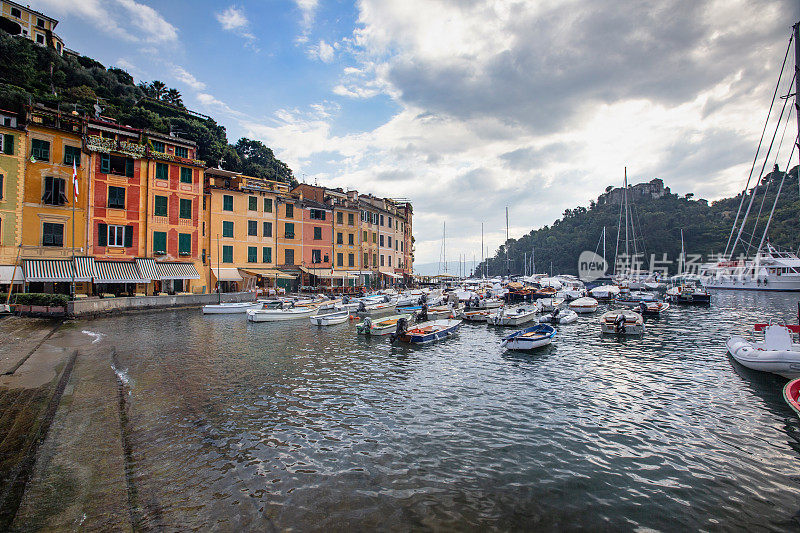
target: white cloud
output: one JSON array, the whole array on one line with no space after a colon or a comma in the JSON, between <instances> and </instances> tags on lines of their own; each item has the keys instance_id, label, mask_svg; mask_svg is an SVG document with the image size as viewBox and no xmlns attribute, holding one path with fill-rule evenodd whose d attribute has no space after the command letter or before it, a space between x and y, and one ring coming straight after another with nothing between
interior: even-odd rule
<instances>
[{"instance_id":1,"label":"white cloud","mask_svg":"<svg viewBox=\"0 0 800 533\"><path fill-rule=\"evenodd\" d=\"M237 7L232 5L225 10L215 14L216 19L221 25L223 30L232 32L246 40L245 44L254 50L258 51L255 45L256 38L250 29L250 22L245 13L243 8Z\"/></svg>"},{"instance_id":2,"label":"white cloud","mask_svg":"<svg viewBox=\"0 0 800 533\"><path fill-rule=\"evenodd\" d=\"M196 91L200 91L206 89L206 84L198 79L184 68L178 65L172 65L172 73L175 78L189 86Z\"/></svg>"},{"instance_id":3,"label":"white cloud","mask_svg":"<svg viewBox=\"0 0 800 533\"><path fill-rule=\"evenodd\" d=\"M122 6L127 13L127 18L139 32L143 36L143 40L147 42L157 43L161 43L177 41L178 37L177 29L163 18L156 10L146 5L138 3L133 0L116 0L118 4Z\"/></svg>"},{"instance_id":4,"label":"white cloud","mask_svg":"<svg viewBox=\"0 0 800 533\"><path fill-rule=\"evenodd\" d=\"M334 58L334 47L327 43L323 40L320 40L318 44L309 48L308 51L308 55L313 58L318 59L325 63L330 63Z\"/></svg>"},{"instance_id":5,"label":"white cloud","mask_svg":"<svg viewBox=\"0 0 800 533\"><path fill-rule=\"evenodd\" d=\"M318 0L294 0L301 13L302 17L300 25L301 29L301 34L297 39L297 41L303 43L308 41L308 36L315 19L316 13L318 6Z\"/></svg>"}]
</instances>

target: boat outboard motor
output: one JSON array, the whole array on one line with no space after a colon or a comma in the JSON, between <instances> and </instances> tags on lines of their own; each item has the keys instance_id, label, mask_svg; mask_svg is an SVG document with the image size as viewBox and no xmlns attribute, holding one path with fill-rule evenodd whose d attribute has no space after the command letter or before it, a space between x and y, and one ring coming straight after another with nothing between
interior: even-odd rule
<instances>
[{"instance_id":1,"label":"boat outboard motor","mask_svg":"<svg viewBox=\"0 0 800 533\"><path fill-rule=\"evenodd\" d=\"M615 332L618 333L625 333L625 315L621 313L620 312L615 320Z\"/></svg>"},{"instance_id":2,"label":"boat outboard motor","mask_svg":"<svg viewBox=\"0 0 800 533\"><path fill-rule=\"evenodd\" d=\"M342 297L342 304L348 304L350 302L350 298L346 295Z\"/></svg>"},{"instance_id":3,"label":"boat outboard motor","mask_svg":"<svg viewBox=\"0 0 800 533\"><path fill-rule=\"evenodd\" d=\"M645 314L647 311L647 306L644 302L640 302L639 305L640 310L642 314Z\"/></svg>"},{"instance_id":4,"label":"boat outboard motor","mask_svg":"<svg viewBox=\"0 0 800 533\"><path fill-rule=\"evenodd\" d=\"M358 311L361 312L366 312L366 306L364 302L362 301L359 302Z\"/></svg>"},{"instance_id":5,"label":"boat outboard motor","mask_svg":"<svg viewBox=\"0 0 800 533\"><path fill-rule=\"evenodd\" d=\"M382 300L384 304L385 303L389 303L390 301L390 299L388 295L384 295Z\"/></svg>"},{"instance_id":6,"label":"boat outboard motor","mask_svg":"<svg viewBox=\"0 0 800 533\"><path fill-rule=\"evenodd\" d=\"M421 308L416 317L416 319L417 323L424 322L428 320L428 307L427 303L424 303Z\"/></svg>"},{"instance_id":7,"label":"boat outboard motor","mask_svg":"<svg viewBox=\"0 0 800 533\"><path fill-rule=\"evenodd\" d=\"M365 317L363 321L363 325L365 332L365 334L370 334L371 330L372 322L370 317Z\"/></svg>"},{"instance_id":8,"label":"boat outboard motor","mask_svg":"<svg viewBox=\"0 0 800 533\"><path fill-rule=\"evenodd\" d=\"M394 344L395 341L407 331L408 322L406 318L402 318L397 321L396 328L395 332L391 334L390 339L390 344Z\"/></svg>"}]
</instances>

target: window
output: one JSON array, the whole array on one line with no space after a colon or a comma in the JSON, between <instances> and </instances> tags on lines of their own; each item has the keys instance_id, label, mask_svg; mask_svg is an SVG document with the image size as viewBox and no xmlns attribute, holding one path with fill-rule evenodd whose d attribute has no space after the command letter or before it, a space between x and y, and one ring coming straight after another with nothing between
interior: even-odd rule
<instances>
[{"instance_id":1,"label":"window","mask_svg":"<svg viewBox=\"0 0 800 533\"><path fill-rule=\"evenodd\" d=\"M79 147L69 146L64 146L64 164L67 165L72 166L74 161L75 166L80 166L81 162L81 150Z\"/></svg>"},{"instance_id":2,"label":"window","mask_svg":"<svg viewBox=\"0 0 800 533\"><path fill-rule=\"evenodd\" d=\"M167 235L166 232L153 232L153 250L154 254L165 254L167 250L166 239Z\"/></svg>"},{"instance_id":3,"label":"window","mask_svg":"<svg viewBox=\"0 0 800 533\"><path fill-rule=\"evenodd\" d=\"M351 213L349 214L348 215L348 225L350 226L354 226L354 215L355 214Z\"/></svg>"},{"instance_id":4,"label":"window","mask_svg":"<svg viewBox=\"0 0 800 533\"><path fill-rule=\"evenodd\" d=\"M233 205L234 205L233 199L233 195L224 195L223 198L223 210L226 211L233 211L234 209Z\"/></svg>"},{"instance_id":5,"label":"window","mask_svg":"<svg viewBox=\"0 0 800 533\"><path fill-rule=\"evenodd\" d=\"M373 213L372 216L372 223L377 225L378 223L378 215L377 213Z\"/></svg>"},{"instance_id":6,"label":"window","mask_svg":"<svg viewBox=\"0 0 800 533\"><path fill-rule=\"evenodd\" d=\"M368 253L364 253L363 256L363 267L367 267L369 263L368 257Z\"/></svg>"},{"instance_id":7,"label":"window","mask_svg":"<svg viewBox=\"0 0 800 533\"><path fill-rule=\"evenodd\" d=\"M108 189L108 207L114 209L125 209L125 188L121 187L109 186Z\"/></svg>"},{"instance_id":8,"label":"window","mask_svg":"<svg viewBox=\"0 0 800 533\"><path fill-rule=\"evenodd\" d=\"M387 236L387 245L390 249L392 246L392 238L391 236Z\"/></svg>"},{"instance_id":9,"label":"window","mask_svg":"<svg viewBox=\"0 0 800 533\"><path fill-rule=\"evenodd\" d=\"M98 226L98 246L104 246L117 247L132 246L132 228L119 225L108 225L100 223Z\"/></svg>"},{"instance_id":10,"label":"window","mask_svg":"<svg viewBox=\"0 0 800 533\"><path fill-rule=\"evenodd\" d=\"M184 158L188 158L188 149L189 148L176 146L175 149L175 155L178 157Z\"/></svg>"},{"instance_id":11,"label":"window","mask_svg":"<svg viewBox=\"0 0 800 533\"><path fill-rule=\"evenodd\" d=\"M153 150L154 151L162 153L165 153L165 146L163 142L157 141L151 141L152 146Z\"/></svg>"},{"instance_id":12,"label":"window","mask_svg":"<svg viewBox=\"0 0 800 533\"><path fill-rule=\"evenodd\" d=\"M343 245L343 235L341 232L337 232L337 244L341 245L342 243Z\"/></svg>"},{"instance_id":13,"label":"window","mask_svg":"<svg viewBox=\"0 0 800 533\"><path fill-rule=\"evenodd\" d=\"M180 167L180 183L193 183L193 170L188 167Z\"/></svg>"},{"instance_id":14,"label":"window","mask_svg":"<svg viewBox=\"0 0 800 533\"><path fill-rule=\"evenodd\" d=\"M14 155L14 143L15 137L10 134L4 134L0 136L0 150L3 154L10 155Z\"/></svg>"},{"instance_id":15,"label":"window","mask_svg":"<svg viewBox=\"0 0 800 533\"><path fill-rule=\"evenodd\" d=\"M402 252L404 251L403 246L403 241L401 241L400 244L400 251Z\"/></svg>"},{"instance_id":16,"label":"window","mask_svg":"<svg viewBox=\"0 0 800 533\"><path fill-rule=\"evenodd\" d=\"M225 263L233 263L233 247L231 246L223 246L222 249L222 262Z\"/></svg>"},{"instance_id":17,"label":"window","mask_svg":"<svg viewBox=\"0 0 800 533\"><path fill-rule=\"evenodd\" d=\"M4 182L4 177L1 173L0 176L0 199L1 201L4 197L4 186L3 188Z\"/></svg>"},{"instance_id":18,"label":"window","mask_svg":"<svg viewBox=\"0 0 800 533\"><path fill-rule=\"evenodd\" d=\"M384 255L380 255L380 266L384 266L385 257Z\"/></svg>"},{"instance_id":19,"label":"window","mask_svg":"<svg viewBox=\"0 0 800 533\"><path fill-rule=\"evenodd\" d=\"M205 236L205 226L206 224L204 220L202 223L202 236Z\"/></svg>"},{"instance_id":20,"label":"window","mask_svg":"<svg viewBox=\"0 0 800 533\"><path fill-rule=\"evenodd\" d=\"M12 17L21 18L21 13L20 9L16 8L12 8L11 11L11 15Z\"/></svg>"},{"instance_id":21,"label":"window","mask_svg":"<svg viewBox=\"0 0 800 533\"><path fill-rule=\"evenodd\" d=\"M320 263L322 262L321 257L321 250L312 250L312 263Z\"/></svg>"},{"instance_id":22,"label":"window","mask_svg":"<svg viewBox=\"0 0 800 533\"><path fill-rule=\"evenodd\" d=\"M294 237L294 224L292 223L285 223L285 238L288 239L293 239Z\"/></svg>"},{"instance_id":23,"label":"window","mask_svg":"<svg viewBox=\"0 0 800 533\"><path fill-rule=\"evenodd\" d=\"M337 212L337 224L342 225L343 223L343 213L341 212Z\"/></svg>"},{"instance_id":24,"label":"window","mask_svg":"<svg viewBox=\"0 0 800 533\"><path fill-rule=\"evenodd\" d=\"M257 251L257 247L253 246L249 246L248 249L247 262L250 263L254 263L258 262L257 255L258 257Z\"/></svg>"},{"instance_id":25,"label":"window","mask_svg":"<svg viewBox=\"0 0 800 533\"><path fill-rule=\"evenodd\" d=\"M262 247L262 262L265 263L271 263L272 261L272 251L271 247Z\"/></svg>"},{"instance_id":26,"label":"window","mask_svg":"<svg viewBox=\"0 0 800 533\"><path fill-rule=\"evenodd\" d=\"M166 163L156 162L156 178L159 179L165 179L165 180L169 178L169 168Z\"/></svg>"},{"instance_id":27,"label":"window","mask_svg":"<svg viewBox=\"0 0 800 533\"><path fill-rule=\"evenodd\" d=\"M248 220L248 236L258 236L258 232L257 231L258 226L257 221L252 220Z\"/></svg>"},{"instance_id":28,"label":"window","mask_svg":"<svg viewBox=\"0 0 800 533\"><path fill-rule=\"evenodd\" d=\"M37 139L33 139L31 146L31 154L36 160L43 161L49 161L50 157L50 143L47 141Z\"/></svg>"},{"instance_id":29,"label":"window","mask_svg":"<svg viewBox=\"0 0 800 533\"><path fill-rule=\"evenodd\" d=\"M270 222L263 222L263 237L272 237L272 223Z\"/></svg>"},{"instance_id":30,"label":"window","mask_svg":"<svg viewBox=\"0 0 800 533\"><path fill-rule=\"evenodd\" d=\"M179 217L183 219L192 219L192 199L179 199Z\"/></svg>"},{"instance_id":31,"label":"window","mask_svg":"<svg viewBox=\"0 0 800 533\"><path fill-rule=\"evenodd\" d=\"M286 204L285 207L285 216L288 218L293 218L293 204Z\"/></svg>"},{"instance_id":32,"label":"window","mask_svg":"<svg viewBox=\"0 0 800 533\"><path fill-rule=\"evenodd\" d=\"M313 230L313 239L316 240L322 240L322 228L320 227L314 227Z\"/></svg>"},{"instance_id":33,"label":"window","mask_svg":"<svg viewBox=\"0 0 800 533\"><path fill-rule=\"evenodd\" d=\"M373 244L376 244L377 242L377 233L372 233L372 240Z\"/></svg>"},{"instance_id":34,"label":"window","mask_svg":"<svg viewBox=\"0 0 800 533\"><path fill-rule=\"evenodd\" d=\"M325 220L325 211L316 209L310 209L310 218L313 220Z\"/></svg>"},{"instance_id":35,"label":"window","mask_svg":"<svg viewBox=\"0 0 800 533\"><path fill-rule=\"evenodd\" d=\"M367 231L363 231L363 242L368 242L368 233Z\"/></svg>"},{"instance_id":36,"label":"window","mask_svg":"<svg viewBox=\"0 0 800 533\"><path fill-rule=\"evenodd\" d=\"M388 256L388 266L391 267L392 265L392 256Z\"/></svg>"},{"instance_id":37,"label":"window","mask_svg":"<svg viewBox=\"0 0 800 533\"><path fill-rule=\"evenodd\" d=\"M207 203L206 198L208 197L204 195L203 198L202 205L202 209L205 211L207 208Z\"/></svg>"},{"instance_id":38,"label":"window","mask_svg":"<svg viewBox=\"0 0 800 533\"><path fill-rule=\"evenodd\" d=\"M272 199L268 198L264 198L263 205L264 203L264 212L267 213L272 213L273 208Z\"/></svg>"},{"instance_id":39,"label":"window","mask_svg":"<svg viewBox=\"0 0 800 533\"><path fill-rule=\"evenodd\" d=\"M44 35L37 33L36 36L36 42L39 44L43 44L45 43L45 39Z\"/></svg>"},{"instance_id":40,"label":"window","mask_svg":"<svg viewBox=\"0 0 800 533\"><path fill-rule=\"evenodd\" d=\"M348 236L348 245L354 245L354 235L353 233L349 233Z\"/></svg>"},{"instance_id":41,"label":"window","mask_svg":"<svg viewBox=\"0 0 800 533\"><path fill-rule=\"evenodd\" d=\"M285 265L294 265L294 250L292 249L286 249L285 252Z\"/></svg>"},{"instance_id":42,"label":"window","mask_svg":"<svg viewBox=\"0 0 800 533\"><path fill-rule=\"evenodd\" d=\"M201 255L202 259L202 262L205 266L206 262L206 249L204 248L203 247Z\"/></svg>"},{"instance_id":43,"label":"window","mask_svg":"<svg viewBox=\"0 0 800 533\"><path fill-rule=\"evenodd\" d=\"M168 198L165 196L154 196L154 216L161 216L165 217L168 216Z\"/></svg>"},{"instance_id":44,"label":"window","mask_svg":"<svg viewBox=\"0 0 800 533\"><path fill-rule=\"evenodd\" d=\"M337 266L343 266L343 253L337 253Z\"/></svg>"},{"instance_id":45,"label":"window","mask_svg":"<svg viewBox=\"0 0 800 533\"><path fill-rule=\"evenodd\" d=\"M382 247L384 247L384 235L380 235L379 238L379 245Z\"/></svg>"},{"instance_id":46,"label":"window","mask_svg":"<svg viewBox=\"0 0 800 533\"><path fill-rule=\"evenodd\" d=\"M384 226L384 216L382 213L380 216L380 226Z\"/></svg>"},{"instance_id":47,"label":"window","mask_svg":"<svg viewBox=\"0 0 800 533\"><path fill-rule=\"evenodd\" d=\"M352 253L348 254L348 265L349 267L353 267L354 265L354 255L355 254Z\"/></svg>"},{"instance_id":48,"label":"window","mask_svg":"<svg viewBox=\"0 0 800 533\"><path fill-rule=\"evenodd\" d=\"M37 18L37 26L40 28L45 28L45 22L43 19L39 18Z\"/></svg>"},{"instance_id":49,"label":"window","mask_svg":"<svg viewBox=\"0 0 800 533\"><path fill-rule=\"evenodd\" d=\"M234 234L234 223L231 221L222 221L222 227L223 231L222 236L226 238L233 238Z\"/></svg>"},{"instance_id":50,"label":"window","mask_svg":"<svg viewBox=\"0 0 800 533\"><path fill-rule=\"evenodd\" d=\"M253 196L249 196L248 199L248 210L251 211L257 211L257 201L258 201L257 197Z\"/></svg>"},{"instance_id":51,"label":"window","mask_svg":"<svg viewBox=\"0 0 800 533\"><path fill-rule=\"evenodd\" d=\"M377 254L373 254L372 260L372 264L373 266L377 266Z\"/></svg>"},{"instance_id":52,"label":"window","mask_svg":"<svg viewBox=\"0 0 800 533\"><path fill-rule=\"evenodd\" d=\"M390 215L388 218L388 227L391 228L392 226L392 219Z\"/></svg>"},{"instance_id":53,"label":"window","mask_svg":"<svg viewBox=\"0 0 800 533\"><path fill-rule=\"evenodd\" d=\"M44 192L42 198L43 204L60 206L65 204L67 200L65 192L65 180L61 178L56 178L48 176L44 180Z\"/></svg>"},{"instance_id":54,"label":"window","mask_svg":"<svg viewBox=\"0 0 800 533\"><path fill-rule=\"evenodd\" d=\"M100 169L101 173L120 175L128 177L134 177L134 163L133 159L109 154L101 154L101 165ZM157 178L158 176L158 167L157 169Z\"/></svg>"},{"instance_id":55,"label":"window","mask_svg":"<svg viewBox=\"0 0 800 533\"><path fill-rule=\"evenodd\" d=\"M63 247L63 238L64 226L63 224L49 223L43 223L42 236L42 245L44 246Z\"/></svg>"}]
</instances>

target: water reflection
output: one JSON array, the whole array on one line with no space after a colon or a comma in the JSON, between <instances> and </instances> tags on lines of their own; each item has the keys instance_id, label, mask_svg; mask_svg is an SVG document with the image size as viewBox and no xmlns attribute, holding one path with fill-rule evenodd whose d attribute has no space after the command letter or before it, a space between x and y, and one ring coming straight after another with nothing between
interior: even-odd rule
<instances>
[{"instance_id":1,"label":"water reflection","mask_svg":"<svg viewBox=\"0 0 800 533\"><path fill-rule=\"evenodd\" d=\"M751 324L769 317L795 321L796 304L792 296L718 292L712 308L671 308L665 317L648 321L645 336L621 339L599 335L598 314L561 327L553 345L532 354L502 351L498 341L511 330L466 323L455 338L424 347L391 346L386 338L358 337L352 323L317 329L306 322L252 324L237 316L204 317L194 310L95 320L93 330L105 332L117 344L119 360L132 379L129 412L136 484L144 527L173 529L206 528L384 529L551 528L665 529L726 527L792 529L799 500L798 420L780 398L784 380L743 369L725 355L724 340L732 333L749 331Z\"/></svg>"}]
</instances>

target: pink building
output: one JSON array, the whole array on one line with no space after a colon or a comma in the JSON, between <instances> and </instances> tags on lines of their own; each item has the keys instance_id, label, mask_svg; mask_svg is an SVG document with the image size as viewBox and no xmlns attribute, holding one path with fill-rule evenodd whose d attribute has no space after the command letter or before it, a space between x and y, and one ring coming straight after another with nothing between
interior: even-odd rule
<instances>
[{"instance_id":1,"label":"pink building","mask_svg":"<svg viewBox=\"0 0 800 533\"><path fill-rule=\"evenodd\" d=\"M333 213L331 208L325 204L312 200L304 199L300 202L302 217L302 266L309 269L324 269L331 270L333 257Z\"/></svg>"}]
</instances>

